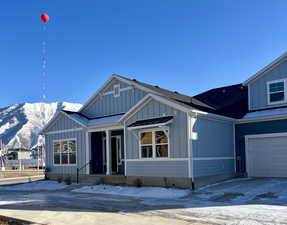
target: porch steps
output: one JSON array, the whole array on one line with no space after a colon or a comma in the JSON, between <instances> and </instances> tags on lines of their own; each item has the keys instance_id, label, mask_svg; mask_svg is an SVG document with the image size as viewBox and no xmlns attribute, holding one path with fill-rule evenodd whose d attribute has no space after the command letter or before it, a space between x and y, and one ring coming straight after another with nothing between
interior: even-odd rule
<instances>
[{"instance_id":1,"label":"porch steps","mask_svg":"<svg viewBox=\"0 0 287 225\"><path fill-rule=\"evenodd\" d=\"M119 185L123 184L122 185L126 183L126 179L125 176L119 175L108 175L110 176L102 175L80 175L79 180L80 183L87 184L94 184L92 185L103 184Z\"/></svg>"}]
</instances>

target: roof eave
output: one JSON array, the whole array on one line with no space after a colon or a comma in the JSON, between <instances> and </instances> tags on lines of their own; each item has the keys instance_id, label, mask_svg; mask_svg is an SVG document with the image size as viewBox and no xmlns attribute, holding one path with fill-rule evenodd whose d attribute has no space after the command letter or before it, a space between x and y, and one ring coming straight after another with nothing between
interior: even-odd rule
<instances>
[{"instance_id":1,"label":"roof eave","mask_svg":"<svg viewBox=\"0 0 287 225\"><path fill-rule=\"evenodd\" d=\"M274 60L269 64L262 69L260 70L248 79L242 83L244 84L242 85L246 86L250 83L256 80L260 77L271 68L282 61L287 57L287 52L286 52Z\"/></svg>"}]
</instances>

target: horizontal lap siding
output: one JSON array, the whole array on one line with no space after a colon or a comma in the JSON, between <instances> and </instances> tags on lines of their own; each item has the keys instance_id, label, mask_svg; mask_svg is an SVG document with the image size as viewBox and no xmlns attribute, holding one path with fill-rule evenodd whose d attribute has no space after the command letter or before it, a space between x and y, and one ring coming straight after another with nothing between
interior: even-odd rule
<instances>
[{"instance_id":1,"label":"horizontal lap siding","mask_svg":"<svg viewBox=\"0 0 287 225\"><path fill-rule=\"evenodd\" d=\"M64 174L76 174L77 167L79 167L83 166L86 162L86 136L85 131L73 131L75 132L70 132L55 134L51 134L45 135L46 143L46 162L48 169L49 167L49 172L53 173ZM76 139L77 147L77 166L54 166L53 163L53 141L63 139L69 139L71 138ZM81 173L86 173L86 169L82 169Z\"/></svg>"},{"instance_id":2,"label":"horizontal lap siding","mask_svg":"<svg viewBox=\"0 0 287 225\"><path fill-rule=\"evenodd\" d=\"M184 161L135 161L131 161L127 162L127 176L142 176L163 177L188 177L188 160Z\"/></svg>"},{"instance_id":3,"label":"horizontal lap siding","mask_svg":"<svg viewBox=\"0 0 287 225\"><path fill-rule=\"evenodd\" d=\"M194 172L195 177L202 177L212 175L226 174L230 174L234 173L234 160L232 159L226 159L224 160L196 160L193 162L196 169Z\"/></svg>"},{"instance_id":4,"label":"horizontal lap siding","mask_svg":"<svg viewBox=\"0 0 287 225\"><path fill-rule=\"evenodd\" d=\"M267 82L269 81L276 80L284 78L287 78L287 62L286 60L281 63L272 69L267 72L261 77L250 84L250 104L251 110L268 107L269 106L267 100ZM284 104L275 104L277 105L272 104L272 106L275 106L286 105L286 103Z\"/></svg>"},{"instance_id":5,"label":"horizontal lap siding","mask_svg":"<svg viewBox=\"0 0 287 225\"><path fill-rule=\"evenodd\" d=\"M127 112L127 111L143 98L144 98L146 94L147 93L143 91L134 87L132 89L124 91L121 92L119 97L114 97L114 95L113 94L105 95L102 96L97 98L88 106L82 111L83 114L89 117L97 117L116 114L123 113ZM108 92L112 90L113 90L113 85L116 84L120 84L122 89L123 88L129 87L125 83L117 81L118 80L113 80L101 94Z\"/></svg>"},{"instance_id":6,"label":"horizontal lap siding","mask_svg":"<svg viewBox=\"0 0 287 225\"><path fill-rule=\"evenodd\" d=\"M194 157L193 164L193 173L195 177L215 175L230 173L234 173L234 159L215 159L218 157L234 157L234 136L233 123L230 122L213 120L199 117L196 121L193 128L193 132L197 133L197 139L192 141L192 157ZM215 158L213 159L205 160L204 157L209 158ZM201 158L197 161L196 158Z\"/></svg>"},{"instance_id":7,"label":"horizontal lap siding","mask_svg":"<svg viewBox=\"0 0 287 225\"><path fill-rule=\"evenodd\" d=\"M50 125L46 131L48 132L53 131L65 130L70 129L80 128L81 126L79 124L72 120L68 117L66 115L62 114Z\"/></svg>"}]
</instances>

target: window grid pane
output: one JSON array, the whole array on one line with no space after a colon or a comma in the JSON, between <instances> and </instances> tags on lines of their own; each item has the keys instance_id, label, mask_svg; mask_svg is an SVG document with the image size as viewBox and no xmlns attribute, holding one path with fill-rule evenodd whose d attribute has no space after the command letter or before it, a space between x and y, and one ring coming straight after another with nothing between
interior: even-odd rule
<instances>
[{"instance_id":1,"label":"window grid pane","mask_svg":"<svg viewBox=\"0 0 287 225\"><path fill-rule=\"evenodd\" d=\"M283 92L284 90L284 82L282 81L283 82L271 83L269 86L270 93L279 92Z\"/></svg>"},{"instance_id":2,"label":"window grid pane","mask_svg":"<svg viewBox=\"0 0 287 225\"><path fill-rule=\"evenodd\" d=\"M153 149L152 145L148 145L146 146L142 146L141 149L141 157L144 158L152 158L153 156Z\"/></svg>"},{"instance_id":3,"label":"window grid pane","mask_svg":"<svg viewBox=\"0 0 287 225\"><path fill-rule=\"evenodd\" d=\"M65 165L72 164L76 164L76 142L75 140L72 140L68 141L54 142L54 164Z\"/></svg>"},{"instance_id":4,"label":"window grid pane","mask_svg":"<svg viewBox=\"0 0 287 225\"><path fill-rule=\"evenodd\" d=\"M270 102L272 102L283 101L284 99L284 92L280 92L276 93L271 93L270 96Z\"/></svg>"},{"instance_id":5,"label":"window grid pane","mask_svg":"<svg viewBox=\"0 0 287 225\"><path fill-rule=\"evenodd\" d=\"M152 132L144 132L142 133L141 134L141 144L143 145L148 144L152 144Z\"/></svg>"},{"instance_id":6,"label":"window grid pane","mask_svg":"<svg viewBox=\"0 0 287 225\"><path fill-rule=\"evenodd\" d=\"M156 144L164 143L168 143L168 138L165 133L164 131L157 131L156 130L155 135Z\"/></svg>"}]
</instances>

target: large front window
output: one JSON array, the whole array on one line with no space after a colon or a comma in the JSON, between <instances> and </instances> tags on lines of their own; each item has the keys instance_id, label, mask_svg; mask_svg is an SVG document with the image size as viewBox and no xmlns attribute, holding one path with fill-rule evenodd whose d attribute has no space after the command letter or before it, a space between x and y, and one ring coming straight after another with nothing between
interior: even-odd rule
<instances>
[{"instance_id":1,"label":"large front window","mask_svg":"<svg viewBox=\"0 0 287 225\"><path fill-rule=\"evenodd\" d=\"M169 153L168 149L169 149L168 141L167 130L157 129L158 130L154 130L144 131L140 132L140 157L143 158L165 158L169 157Z\"/></svg>"},{"instance_id":2,"label":"large front window","mask_svg":"<svg viewBox=\"0 0 287 225\"><path fill-rule=\"evenodd\" d=\"M60 140L58 141L54 141L53 145L54 159L54 164L57 165L75 165L76 163L76 140Z\"/></svg>"},{"instance_id":3,"label":"large front window","mask_svg":"<svg viewBox=\"0 0 287 225\"><path fill-rule=\"evenodd\" d=\"M285 86L286 80L278 80L276 81L272 81L267 83L268 93L268 103L271 104L282 103L286 101L286 95L285 97L286 88Z\"/></svg>"}]
</instances>

